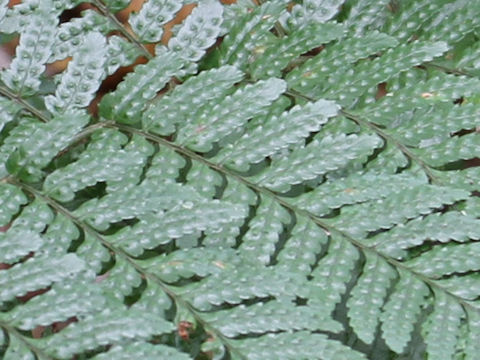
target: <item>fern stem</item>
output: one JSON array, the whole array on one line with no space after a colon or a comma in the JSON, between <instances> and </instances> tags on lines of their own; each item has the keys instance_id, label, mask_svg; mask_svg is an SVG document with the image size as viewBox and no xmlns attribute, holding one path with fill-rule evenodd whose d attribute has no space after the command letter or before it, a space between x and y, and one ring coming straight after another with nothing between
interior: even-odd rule
<instances>
[{"instance_id":1,"label":"fern stem","mask_svg":"<svg viewBox=\"0 0 480 360\"><path fill-rule=\"evenodd\" d=\"M145 57L149 60L153 58L153 56L146 48L138 39L135 35L128 31L123 24L119 21L115 15L111 13L105 5L99 0L93 0L92 3L97 7L101 14L108 18L122 34L126 38L137 47L138 47Z\"/></svg>"},{"instance_id":2,"label":"fern stem","mask_svg":"<svg viewBox=\"0 0 480 360\"><path fill-rule=\"evenodd\" d=\"M432 172L430 167L422 160L414 154L405 146L401 142L397 141L394 137L383 131L380 127L373 123L362 119L356 115L347 111L343 109L340 109L339 113L346 118L354 122L358 125L362 127L367 128L375 132L379 136L386 141L392 143L396 147L409 159L419 164L425 173L431 183L439 184L440 182L435 176ZM292 90L288 90L285 94L295 97L299 97L311 102L316 100Z\"/></svg>"},{"instance_id":3,"label":"fern stem","mask_svg":"<svg viewBox=\"0 0 480 360\"><path fill-rule=\"evenodd\" d=\"M6 330L9 334L13 335L23 343L31 351L35 354L38 359L52 360L56 360L54 358L48 355L41 349L37 347L28 341L28 338L27 338L23 335L15 328L5 323L0 320L0 328L2 328Z\"/></svg>"},{"instance_id":4,"label":"fern stem","mask_svg":"<svg viewBox=\"0 0 480 360\"><path fill-rule=\"evenodd\" d=\"M49 121L48 117L44 115L41 111L36 108L23 99L12 92L8 89L2 86L0 86L0 94L12 100L20 105L28 111L37 117L43 122L47 122Z\"/></svg>"},{"instance_id":5,"label":"fern stem","mask_svg":"<svg viewBox=\"0 0 480 360\"><path fill-rule=\"evenodd\" d=\"M212 325L208 321L204 320L194 307L177 294L157 276L136 263L125 251L113 245L106 240L92 227L73 215L70 211L51 198L32 187L26 184L20 182L13 178L9 181L15 185L21 187L36 198L40 199L52 207L58 213L60 213L66 217L85 232L89 234L117 256L120 256L137 271L154 282L169 296L177 303L188 310L199 324L219 339L229 351L238 355L240 359L247 360L243 354L233 346L225 336Z\"/></svg>"},{"instance_id":6,"label":"fern stem","mask_svg":"<svg viewBox=\"0 0 480 360\"><path fill-rule=\"evenodd\" d=\"M172 143L160 137L129 126L116 123L112 123L106 126L111 127L124 131L142 136L161 145L163 145L193 160L198 161L212 169L247 186L256 192L271 198L293 213L302 216L307 217L326 231L329 235L333 234L343 238L364 252L369 252L391 264L395 268L400 268L418 278L422 281L454 298L465 307L470 308L475 311L480 311L480 310L469 303L460 297L450 292L445 288L439 285L433 280L421 274L416 272L399 261L389 257L379 252L373 247L367 246L344 232L325 222L320 218L308 211L299 208L279 196L274 192L270 190L253 183L232 171L218 164L211 162L194 152Z\"/></svg>"},{"instance_id":7,"label":"fern stem","mask_svg":"<svg viewBox=\"0 0 480 360\"><path fill-rule=\"evenodd\" d=\"M453 74L458 75L466 76L471 77L476 77L476 76L466 71L461 69L451 68L448 67L434 62L429 62L431 63L427 63L426 66L430 66L440 70L444 72Z\"/></svg>"}]
</instances>

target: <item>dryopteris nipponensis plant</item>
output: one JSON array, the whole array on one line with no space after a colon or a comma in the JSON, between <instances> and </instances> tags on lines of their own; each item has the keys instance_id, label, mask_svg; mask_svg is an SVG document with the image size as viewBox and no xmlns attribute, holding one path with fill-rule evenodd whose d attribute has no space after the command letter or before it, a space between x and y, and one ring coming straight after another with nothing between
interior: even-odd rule
<instances>
[{"instance_id":1,"label":"dryopteris nipponensis plant","mask_svg":"<svg viewBox=\"0 0 480 360\"><path fill-rule=\"evenodd\" d=\"M89 0L89 8L67 22L59 17L82 0L26 0L13 7L0 0L0 28L4 39L20 36L13 63L0 73L0 227L0 264L0 358L7 360L29 359L293 359L355 360L360 359L480 359L480 202L478 197L480 172L471 160L479 158L480 77L480 1L425 0L387 1L357 0L239 1L231 6L216 0L201 0L165 43L164 27L188 1L174 0L149 0L123 24L114 15L129 4L128 0ZM90 106L105 78L140 57L148 60L132 70L116 88L103 96L96 111ZM71 57L67 68L53 77L45 75L45 64ZM153 55L147 48L156 43Z\"/></svg>"}]
</instances>

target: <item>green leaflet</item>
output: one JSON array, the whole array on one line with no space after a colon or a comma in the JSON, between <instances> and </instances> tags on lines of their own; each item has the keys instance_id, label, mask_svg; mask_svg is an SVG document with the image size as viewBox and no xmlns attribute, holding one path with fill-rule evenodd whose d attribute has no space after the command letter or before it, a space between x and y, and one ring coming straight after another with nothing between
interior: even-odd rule
<instances>
[{"instance_id":1,"label":"green leaflet","mask_svg":"<svg viewBox=\"0 0 480 360\"><path fill-rule=\"evenodd\" d=\"M49 4L51 7L51 1L45 1L31 14L29 23L25 27L22 33L19 45L16 49L16 55L8 69L0 74L2 81L18 95L28 96L38 91L41 83L40 78L45 68L45 64L51 55L55 32L58 20L57 14L49 9Z\"/></svg>"},{"instance_id":2,"label":"green leaflet","mask_svg":"<svg viewBox=\"0 0 480 360\"><path fill-rule=\"evenodd\" d=\"M466 191L450 188L447 193L445 188L425 184L416 186L399 193L394 193L385 199L381 199L371 202L367 202L356 206L344 207L340 216L334 219L333 223L340 229L353 236L361 236L380 229L386 229L390 228L394 225L404 222L409 219L432 212L434 209L439 208L446 204L452 204L457 201L465 199L469 195ZM398 206L402 204L401 211L395 212L391 212L388 210ZM364 213L372 214L372 218L365 219ZM413 198L419 202L412 201Z\"/></svg>"},{"instance_id":3,"label":"green leaflet","mask_svg":"<svg viewBox=\"0 0 480 360\"><path fill-rule=\"evenodd\" d=\"M314 22L323 23L333 17L339 11L341 6L344 2L344 0L305 0L302 5L296 5L292 8L291 17L288 21L293 23L297 26L302 26L306 22Z\"/></svg>"},{"instance_id":4,"label":"green leaflet","mask_svg":"<svg viewBox=\"0 0 480 360\"><path fill-rule=\"evenodd\" d=\"M289 63L300 55L307 52L312 49L318 47L335 39L342 37L344 29L341 25L334 23L320 24L314 24L308 25L301 29L292 33L287 37L270 42L265 47L255 50L258 54L258 56L249 67L253 77L257 79L265 79L271 77L277 77L281 76L281 72Z\"/></svg>"},{"instance_id":5,"label":"green leaflet","mask_svg":"<svg viewBox=\"0 0 480 360\"><path fill-rule=\"evenodd\" d=\"M51 62L63 59L69 56L75 55L77 51L81 51L82 45L86 36L91 33L98 32L102 34L105 34L113 30L114 28L107 18L101 16L98 12L91 10L87 10L82 13L82 17L73 19L70 21L60 25L55 36L54 51L49 60ZM103 48L106 45L102 45Z\"/></svg>"},{"instance_id":6,"label":"green leaflet","mask_svg":"<svg viewBox=\"0 0 480 360\"><path fill-rule=\"evenodd\" d=\"M430 251L415 258L407 262L406 265L410 268L431 278L438 278L444 275L449 275L455 273L463 273L471 271L476 271L480 269L478 248L480 247L480 243L471 243L467 244L450 244L446 246L439 246L435 247ZM448 257L444 256L448 252Z\"/></svg>"},{"instance_id":7,"label":"green leaflet","mask_svg":"<svg viewBox=\"0 0 480 360\"><path fill-rule=\"evenodd\" d=\"M414 323L419 316L426 297L430 292L427 286L409 273L405 271L399 271L400 278L394 288L390 297L383 307L383 312L380 316L382 323L381 327L382 335L389 347L397 353L402 353L409 342L411 338L411 334L414 328Z\"/></svg>"},{"instance_id":8,"label":"green leaflet","mask_svg":"<svg viewBox=\"0 0 480 360\"><path fill-rule=\"evenodd\" d=\"M100 115L108 119L126 123L134 123L140 120L140 116L139 112L144 108L148 101L154 98L158 91L160 91L173 76L181 76L193 71L193 68L185 68L185 64L177 54L158 45L156 51L157 53L155 58L144 65L140 65L136 67L135 72L128 74L126 78L115 91L106 95L99 104L99 109Z\"/></svg>"},{"instance_id":9,"label":"green leaflet","mask_svg":"<svg viewBox=\"0 0 480 360\"><path fill-rule=\"evenodd\" d=\"M450 296L442 292L436 291L435 296L434 312L429 317L422 330L426 333L425 340L427 347L427 352L429 357L439 359L451 359L454 353L455 349L456 338L459 332L460 323L464 315L464 311L461 306Z\"/></svg>"},{"instance_id":10,"label":"green leaflet","mask_svg":"<svg viewBox=\"0 0 480 360\"><path fill-rule=\"evenodd\" d=\"M88 122L89 118L85 114L77 112L67 112L69 113L59 115L47 123L35 123L30 129L30 133L33 139L26 143L20 144L16 151L11 154L6 164L8 172L27 182L34 182L40 180L42 176L42 171L57 154L71 143L74 138Z\"/></svg>"},{"instance_id":11,"label":"green leaflet","mask_svg":"<svg viewBox=\"0 0 480 360\"><path fill-rule=\"evenodd\" d=\"M347 302L348 311L348 315L351 325L361 340L368 344L372 343L375 338L375 334L380 313L380 309L383 304L385 298L391 281L395 279L396 273L392 267L382 259L367 252L365 253L366 261L362 274L357 281ZM372 301L365 304L364 300L366 296L372 296Z\"/></svg>"},{"instance_id":12,"label":"green leaflet","mask_svg":"<svg viewBox=\"0 0 480 360\"><path fill-rule=\"evenodd\" d=\"M45 179L44 188L51 196L63 201L71 200L74 196L74 192L95 184L100 181L105 181L109 182L110 191L113 191L118 188L135 184L140 174L141 166L146 160L146 156L150 155L152 150L148 142L144 139L140 137L136 137L122 149L127 140L126 136L119 132L112 130L106 130L95 133L92 141L86 152L79 158L77 162L70 164L68 167L52 173ZM83 174L89 174L85 170L93 167L98 170L94 176L80 176ZM132 168L139 167L137 172L131 170L123 180L119 180L121 174L127 174L127 169ZM102 161L95 160L95 154L102 154ZM117 157L119 153L123 155L121 159Z\"/></svg>"},{"instance_id":13,"label":"green leaflet","mask_svg":"<svg viewBox=\"0 0 480 360\"><path fill-rule=\"evenodd\" d=\"M6 233L0 233L0 262L6 264L12 264L18 261L31 252L38 250L41 246L43 242L38 234L29 231L12 229Z\"/></svg>"},{"instance_id":14,"label":"green leaflet","mask_svg":"<svg viewBox=\"0 0 480 360\"><path fill-rule=\"evenodd\" d=\"M276 1L267 2L258 7L251 9L253 10L240 18L230 30L229 34L225 38L219 50L220 54L220 65L230 64L242 69L246 67L247 63L251 61L250 57L255 56L258 46L262 44L269 35L269 31L274 24L285 10L286 1L282 0L274 0Z\"/></svg>"},{"instance_id":15,"label":"green leaflet","mask_svg":"<svg viewBox=\"0 0 480 360\"><path fill-rule=\"evenodd\" d=\"M362 42L359 42L357 37L353 34L349 34L341 41L335 43L327 46L325 50L292 70L286 77L289 87L299 90L303 90L323 85L323 83L330 74L344 68L345 64L354 63L360 59L365 58L377 52L396 46L398 43L395 39L383 33L376 32L372 32L362 37Z\"/></svg>"},{"instance_id":16,"label":"green leaflet","mask_svg":"<svg viewBox=\"0 0 480 360\"><path fill-rule=\"evenodd\" d=\"M35 257L13 267L0 273L0 284L2 288L2 292L0 295L0 302L12 300L17 296L21 296L27 294L28 292L44 288L54 283L62 281L76 274L85 269L83 261L73 254L68 254L63 256L55 258L41 257Z\"/></svg>"},{"instance_id":17,"label":"green leaflet","mask_svg":"<svg viewBox=\"0 0 480 360\"><path fill-rule=\"evenodd\" d=\"M218 103L210 104L204 107L197 115L197 119L193 123L187 122L179 131L176 140L176 142L189 148L195 151L204 152L210 151L214 143L224 138L243 126L249 118L264 113L267 107L285 91L285 81L274 78L270 79L246 86L238 90Z\"/></svg>"},{"instance_id":18,"label":"green leaflet","mask_svg":"<svg viewBox=\"0 0 480 360\"><path fill-rule=\"evenodd\" d=\"M97 360L108 360L113 358L119 360L128 360L138 356L145 359L165 358L171 360L187 360L192 359L188 355L179 351L174 348L162 345L156 345L146 342L136 342L112 347L108 352L94 356L92 359Z\"/></svg>"},{"instance_id":19,"label":"green leaflet","mask_svg":"<svg viewBox=\"0 0 480 360\"><path fill-rule=\"evenodd\" d=\"M327 173L347 166L349 161L354 158L367 156L372 153L375 148L381 146L381 141L377 136L364 135L360 136L354 135L347 136L341 135L333 138L329 136L322 138L317 135L316 139L305 147L292 152L289 156L285 158L273 163L269 169L256 178L256 182L261 185L277 191L283 192L288 191L291 186L298 184L306 180L310 180Z\"/></svg>"},{"instance_id":20,"label":"green leaflet","mask_svg":"<svg viewBox=\"0 0 480 360\"><path fill-rule=\"evenodd\" d=\"M318 131L325 122L336 114L338 108L336 104L330 101L320 100L301 107L297 105L287 112L282 113L278 118L271 118L270 121L261 122L250 131L246 133L232 144L226 147L217 155L218 161L234 169L242 171L248 170L249 164L254 164L261 161L266 157L272 155L281 150L287 148L305 138L312 132ZM265 137L271 137L272 141L266 142Z\"/></svg>"},{"instance_id":21,"label":"green leaflet","mask_svg":"<svg viewBox=\"0 0 480 360\"><path fill-rule=\"evenodd\" d=\"M53 114L64 114L69 109L76 109L86 107L94 97L96 91L100 85L101 81L105 75L104 67L105 55L105 39L99 34L94 32L85 36L83 43L74 56L73 60L69 64L66 72L62 73L59 84L56 89L55 96L47 96L45 99L45 104L48 110ZM96 51L89 50L95 46Z\"/></svg>"},{"instance_id":22,"label":"green leaflet","mask_svg":"<svg viewBox=\"0 0 480 360\"><path fill-rule=\"evenodd\" d=\"M216 312L211 315L207 314L206 318L224 334L229 337L234 337L247 334L261 334L269 332L273 332L295 330L319 330L340 331L342 328L339 323L330 319L328 315L318 312L315 307L303 306L295 306L295 304L287 302L272 301L265 303L261 302L247 307L243 305L236 307L233 311L229 310L225 310Z\"/></svg>"},{"instance_id":23,"label":"green leaflet","mask_svg":"<svg viewBox=\"0 0 480 360\"><path fill-rule=\"evenodd\" d=\"M0 198L2 205L0 208L0 226L8 225L13 215L17 213L21 205L22 205L28 202L27 198L23 192L18 188L14 186L7 184L0 184Z\"/></svg>"},{"instance_id":24,"label":"green leaflet","mask_svg":"<svg viewBox=\"0 0 480 360\"><path fill-rule=\"evenodd\" d=\"M257 360L272 360L280 358L291 360L298 359L327 359L350 360L356 360L367 359L364 355L351 349L336 341L332 341L322 334L310 334L309 332L301 331L293 334L289 333L268 334L262 337L243 340L235 340L234 345L248 355L248 359Z\"/></svg>"},{"instance_id":25,"label":"green leaflet","mask_svg":"<svg viewBox=\"0 0 480 360\"><path fill-rule=\"evenodd\" d=\"M135 256L142 254L145 249L152 249L160 245L168 243L185 235L191 235L197 238L200 237L202 231L219 231L233 221L244 218L246 210L244 206L213 200L208 202L200 202L196 203L189 201L173 206L170 211L153 214L148 213L143 216L139 216L140 222L132 227L126 228L121 232L110 237L109 240L129 253Z\"/></svg>"},{"instance_id":26,"label":"green leaflet","mask_svg":"<svg viewBox=\"0 0 480 360\"><path fill-rule=\"evenodd\" d=\"M211 101L218 101L224 96L228 94L229 89L243 78L243 74L235 68L227 65L216 69L205 71L194 77L189 78L182 84L178 86L169 94L159 98L151 104L144 113L142 120L143 128L155 133L162 135L169 135L173 133L177 125L188 121L191 111L190 104L203 105Z\"/></svg>"},{"instance_id":27,"label":"green leaflet","mask_svg":"<svg viewBox=\"0 0 480 360\"><path fill-rule=\"evenodd\" d=\"M105 305L105 301L98 288L87 283L78 282L74 282L69 284L56 284L46 293L41 296L36 297L27 303L17 307L6 315L6 320L11 322L11 324L23 330L31 330L38 326L47 326L55 322L65 321L74 316L80 317L93 312L99 312Z\"/></svg>"},{"instance_id":28,"label":"green leaflet","mask_svg":"<svg viewBox=\"0 0 480 360\"><path fill-rule=\"evenodd\" d=\"M256 216L248 223L248 230L244 235L242 244L239 248L240 254L247 258L254 259L259 263L267 265L271 260L271 258L276 249L276 245L283 231L283 227L289 224L291 220L289 213L282 207L272 199L266 198L260 199L261 203L256 212Z\"/></svg>"},{"instance_id":29,"label":"green leaflet","mask_svg":"<svg viewBox=\"0 0 480 360\"><path fill-rule=\"evenodd\" d=\"M92 350L107 343L120 344L134 337L140 340L147 340L153 336L171 332L174 325L164 320L154 319L147 314L132 310L120 310L113 317L106 311L72 325L60 333L56 334L41 342L41 345L46 352L61 359L69 359L75 354L88 350ZM104 328L116 329L116 331L105 333ZM76 339L82 339L82 342L71 341ZM98 336L101 334L109 334L106 336ZM141 323L142 327L134 326Z\"/></svg>"},{"instance_id":30,"label":"green leaflet","mask_svg":"<svg viewBox=\"0 0 480 360\"><path fill-rule=\"evenodd\" d=\"M133 30L141 41L154 43L161 40L163 33L163 26L174 17L176 12L181 9L184 1L172 0L150 0L144 3L140 11L131 15L129 21Z\"/></svg>"},{"instance_id":31,"label":"green leaflet","mask_svg":"<svg viewBox=\"0 0 480 360\"><path fill-rule=\"evenodd\" d=\"M220 4L213 0L202 2L193 10L191 14L180 27L177 34L169 41L168 46L182 58L188 61L198 61L204 54L206 49L212 45L215 41L220 32L220 28L222 20L223 8Z\"/></svg>"}]
</instances>

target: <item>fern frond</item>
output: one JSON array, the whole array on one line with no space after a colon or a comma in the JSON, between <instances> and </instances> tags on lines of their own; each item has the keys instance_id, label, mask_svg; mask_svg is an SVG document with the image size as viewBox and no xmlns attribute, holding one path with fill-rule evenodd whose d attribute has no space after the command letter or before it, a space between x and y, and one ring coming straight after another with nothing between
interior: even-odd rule
<instances>
[{"instance_id":1,"label":"fern frond","mask_svg":"<svg viewBox=\"0 0 480 360\"><path fill-rule=\"evenodd\" d=\"M74 8L80 0L26 0L11 6L0 0L0 29L5 42L19 35L15 59L1 72L0 97L0 359L34 359L214 359L477 359L478 348L480 279L478 130L477 1L396 1L281 0L263 1L239 0L230 6L219 0L202 0L182 9L185 1L150 0L128 17L130 0L91 0L86 11ZM69 59L68 65L53 77L44 68L57 59ZM125 76L112 90L103 79L120 69ZM164 33L175 17L171 38Z\"/></svg>"}]
</instances>

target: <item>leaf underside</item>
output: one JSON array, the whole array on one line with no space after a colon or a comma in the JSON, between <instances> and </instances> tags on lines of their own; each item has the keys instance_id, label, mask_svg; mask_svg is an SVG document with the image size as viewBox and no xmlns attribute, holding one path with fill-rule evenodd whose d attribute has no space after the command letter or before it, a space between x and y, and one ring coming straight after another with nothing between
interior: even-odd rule
<instances>
[{"instance_id":1,"label":"leaf underside","mask_svg":"<svg viewBox=\"0 0 480 360\"><path fill-rule=\"evenodd\" d=\"M117 13L131 4L125 0L89 0L81 12L77 0L26 0L15 6L0 0L0 29L2 42L19 37L11 63L0 71L0 359L108 359L399 359L478 359L480 327L480 172L479 167L480 61L480 0L408 1L275 0L258 2L205 0L192 5L185 1L147 0L133 12ZM112 90L107 81L120 67L124 74Z\"/></svg>"}]
</instances>

